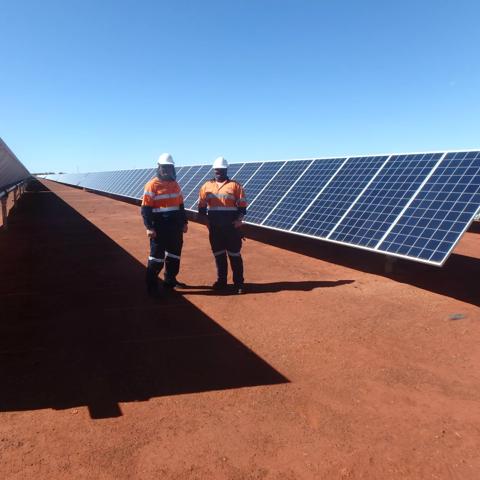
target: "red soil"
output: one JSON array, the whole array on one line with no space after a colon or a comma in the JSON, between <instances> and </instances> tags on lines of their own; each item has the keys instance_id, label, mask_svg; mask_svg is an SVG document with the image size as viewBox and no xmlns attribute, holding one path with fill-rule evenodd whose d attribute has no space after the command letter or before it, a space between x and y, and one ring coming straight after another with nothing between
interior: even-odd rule
<instances>
[{"instance_id":1,"label":"red soil","mask_svg":"<svg viewBox=\"0 0 480 480\"><path fill-rule=\"evenodd\" d=\"M0 478L7 479L384 479L480 479L480 301L478 276L480 269L479 234L467 233L443 269L400 261L392 274L384 274L381 256L316 242L295 245L296 252L248 239L243 247L249 293L243 296L215 295L208 287L214 280L214 267L204 226L191 223L185 242L180 279L191 287L156 303L144 296L143 279L147 242L137 206L45 181L50 190L28 191L13 212L9 231L0 231Z\"/></svg>"}]
</instances>

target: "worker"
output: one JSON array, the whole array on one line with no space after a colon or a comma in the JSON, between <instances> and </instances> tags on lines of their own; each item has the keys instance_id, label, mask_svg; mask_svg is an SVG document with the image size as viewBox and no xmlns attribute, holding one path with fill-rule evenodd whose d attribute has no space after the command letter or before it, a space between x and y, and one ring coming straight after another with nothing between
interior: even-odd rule
<instances>
[{"instance_id":1,"label":"worker","mask_svg":"<svg viewBox=\"0 0 480 480\"><path fill-rule=\"evenodd\" d=\"M240 231L246 211L247 203L243 187L237 182L227 177L228 161L223 157L217 157L213 164L214 178L206 182L200 189L199 196L198 211L200 215L207 215L207 223L209 230L209 238L217 269L217 279L213 286L214 290L225 290L227 286L227 275L228 271L227 258L228 254L233 275L233 282L236 293L240 294L244 293L243 261L241 255L242 240L243 236Z\"/></svg>"},{"instance_id":2,"label":"worker","mask_svg":"<svg viewBox=\"0 0 480 480\"><path fill-rule=\"evenodd\" d=\"M177 286L183 286L176 279L180 266L180 260L183 243L183 235L188 229L188 222L184 208L182 192L176 180L176 175L173 157L167 153L162 153L158 160L157 175L145 185L141 208L141 212L146 229L147 235L150 241L150 254L148 258L146 277L147 290L150 296L159 297L159 287L158 276L165 264L165 269L163 287L171 290Z\"/></svg>"}]
</instances>

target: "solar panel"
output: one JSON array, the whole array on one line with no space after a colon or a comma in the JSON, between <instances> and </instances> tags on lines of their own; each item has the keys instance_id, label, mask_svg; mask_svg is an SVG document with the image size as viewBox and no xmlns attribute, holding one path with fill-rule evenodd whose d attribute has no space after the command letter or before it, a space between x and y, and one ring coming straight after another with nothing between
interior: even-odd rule
<instances>
[{"instance_id":1,"label":"solar panel","mask_svg":"<svg viewBox=\"0 0 480 480\"><path fill-rule=\"evenodd\" d=\"M475 216L480 212L480 152L476 151L460 152L383 155L379 156L242 163L229 165L229 176L244 185L249 203L246 220L254 225L288 232L297 235L311 237L435 265L442 265ZM81 174L48 175L48 179L132 198L142 198L144 184L155 175L155 168ZM183 191L186 209L196 211L199 187L212 175L210 164L177 167L177 179Z\"/></svg>"},{"instance_id":2,"label":"solar panel","mask_svg":"<svg viewBox=\"0 0 480 480\"><path fill-rule=\"evenodd\" d=\"M239 183L243 186L249 181L256 172L263 164L262 162L253 162L251 163L245 163L243 167L234 174L229 173L230 178L231 178Z\"/></svg>"},{"instance_id":3,"label":"solar panel","mask_svg":"<svg viewBox=\"0 0 480 480\"><path fill-rule=\"evenodd\" d=\"M296 182L292 182L291 188L278 203L274 208L269 216L267 216L262 224L271 227L282 230L290 230L299 217L334 176L346 159L336 159L314 160L299 177Z\"/></svg>"},{"instance_id":4,"label":"solar panel","mask_svg":"<svg viewBox=\"0 0 480 480\"><path fill-rule=\"evenodd\" d=\"M310 159L305 161L298 161L286 162L279 170L277 174L256 197L250 204L248 208L248 221L251 223L260 224L272 210L273 208L284 195L295 180L302 175L306 168L312 163Z\"/></svg>"},{"instance_id":5,"label":"solar panel","mask_svg":"<svg viewBox=\"0 0 480 480\"><path fill-rule=\"evenodd\" d=\"M420 154L416 155L404 155L392 156L379 174L363 194L351 208L334 230L330 233L328 238L346 243L371 247L375 247L384 234L422 183L441 157L441 154Z\"/></svg>"},{"instance_id":6,"label":"solar panel","mask_svg":"<svg viewBox=\"0 0 480 480\"><path fill-rule=\"evenodd\" d=\"M188 198L191 193L196 190L197 185L208 175L211 174L211 165L200 165L202 166L197 166L191 175L189 173L189 179L181 187L184 199Z\"/></svg>"},{"instance_id":7,"label":"solar panel","mask_svg":"<svg viewBox=\"0 0 480 480\"><path fill-rule=\"evenodd\" d=\"M132 195L134 199L135 198L140 199L143 197L144 188L146 183L153 177L155 173L155 169L143 169L140 177L137 182L136 188Z\"/></svg>"},{"instance_id":8,"label":"solar panel","mask_svg":"<svg viewBox=\"0 0 480 480\"><path fill-rule=\"evenodd\" d=\"M379 171L380 167L384 164L388 157L384 156L374 156L372 157L359 157L349 158L335 178L332 181L321 193L308 208L303 216L299 217L299 221L292 227L292 231L325 238L364 189Z\"/></svg>"},{"instance_id":9,"label":"solar panel","mask_svg":"<svg viewBox=\"0 0 480 480\"><path fill-rule=\"evenodd\" d=\"M198 197L198 191L201 186L206 180L212 176L212 169L210 165L204 165L197 173L193 178L192 176L192 181L185 187L185 191L182 187L182 191L184 198L184 206L187 207L187 205L193 205Z\"/></svg>"},{"instance_id":10,"label":"solar panel","mask_svg":"<svg viewBox=\"0 0 480 480\"><path fill-rule=\"evenodd\" d=\"M136 184L140 171L141 170L132 170L134 171L130 171L124 184L123 183L122 192L122 196L131 197L131 192L134 187Z\"/></svg>"},{"instance_id":11,"label":"solar panel","mask_svg":"<svg viewBox=\"0 0 480 480\"><path fill-rule=\"evenodd\" d=\"M184 178L188 178L188 175L193 167L191 166L187 166L185 167L184 167L179 175L177 175L177 179L176 179L180 186L182 186L184 182L183 183Z\"/></svg>"},{"instance_id":12,"label":"solar panel","mask_svg":"<svg viewBox=\"0 0 480 480\"><path fill-rule=\"evenodd\" d=\"M245 187L247 200L251 204L259 193L263 190L269 182L273 180L273 179L280 169L285 163L285 161L277 161L275 162L266 162L261 165L248 180L244 183L243 187ZM248 189L246 188L248 185Z\"/></svg>"},{"instance_id":13,"label":"solar panel","mask_svg":"<svg viewBox=\"0 0 480 480\"><path fill-rule=\"evenodd\" d=\"M441 265L446 259L479 210L480 204L480 152L459 152L447 154L405 211L395 223L378 245L378 250L419 259Z\"/></svg>"}]
</instances>

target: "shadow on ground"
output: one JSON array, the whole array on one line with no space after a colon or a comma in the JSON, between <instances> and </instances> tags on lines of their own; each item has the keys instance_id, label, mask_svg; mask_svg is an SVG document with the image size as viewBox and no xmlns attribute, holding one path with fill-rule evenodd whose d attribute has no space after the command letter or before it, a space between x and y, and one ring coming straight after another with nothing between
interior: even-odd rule
<instances>
[{"instance_id":1,"label":"shadow on ground","mask_svg":"<svg viewBox=\"0 0 480 480\"><path fill-rule=\"evenodd\" d=\"M245 283L245 294L255 294L272 293L284 291L311 291L318 288L329 288L353 283L355 280L340 280L336 281L311 281L289 282L255 283ZM190 295L224 295L235 294L234 290L228 288L224 291L216 291L207 285L186 285L185 287L180 289L179 291L184 291Z\"/></svg>"},{"instance_id":2,"label":"shadow on ground","mask_svg":"<svg viewBox=\"0 0 480 480\"><path fill-rule=\"evenodd\" d=\"M473 305L480 306L480 298L478 286L478 280L480 273L480 259L457 254L452 254L443 267L437 267L406 260L396 259L391 273L386 272L386 256L371 252L322 241L271 230L245 225L245 234L248 238L329 262L365 272L387 277L393 280L456 299ZM473 225L471 231L478 233L479 229L478 225Z\"/></svg>"},{"instance_id":3,"label":"shadow on ground","mask_svg":"<svg viewBox=\"0 0 480 480\"><path fill-rule=\"evenodd\" d=\"M121 416L119 402L139 401L162 396L242 387L284 383L288 380L220 326L180 295L172 295L159 304L145 297L143 288L144 266L54 194L37 182L21 198L11 216L9 230L0 233L0 298L1 304L0 337L0 412L47 408L62 409L87 405L92 418Z\"/></svg>"}]
</instances>

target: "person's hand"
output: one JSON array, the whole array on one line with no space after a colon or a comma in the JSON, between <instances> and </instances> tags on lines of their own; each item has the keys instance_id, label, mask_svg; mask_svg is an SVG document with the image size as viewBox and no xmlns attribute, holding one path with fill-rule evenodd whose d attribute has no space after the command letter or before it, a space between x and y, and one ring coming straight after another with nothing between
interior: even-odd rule
<instances>
[{"instance_id":1,"label":"person's hand","mask_svg":"<svg viewBox=\"0 0 480 480\"><path fill-rule=\"evenodd\" d=\"M186 222L183 227L183 233L187 233L188 231L188 225Z\"/></svg>"},{"instance_id":2,"label":"person's hand","mask_svg":"<svg viewBox=\"0 0 480 480\"><path fill-rule=\"evenodd\" d=\"M233 221L233 224L235 228L239 228L242 227L243 223L244 222L240 219L236 219L238 220Z\"/></svg>"},{"instance_id":3,"label":"person's hand","mask_svg":"<svg viewBox=\"0 0 480 480\"><path fill-rule=\"evenodd\" d=\"M147 229L146 231L148 238L152 239L156 238L156 234L155 230L151 229Z\"/></svg>"}]
</instances>

